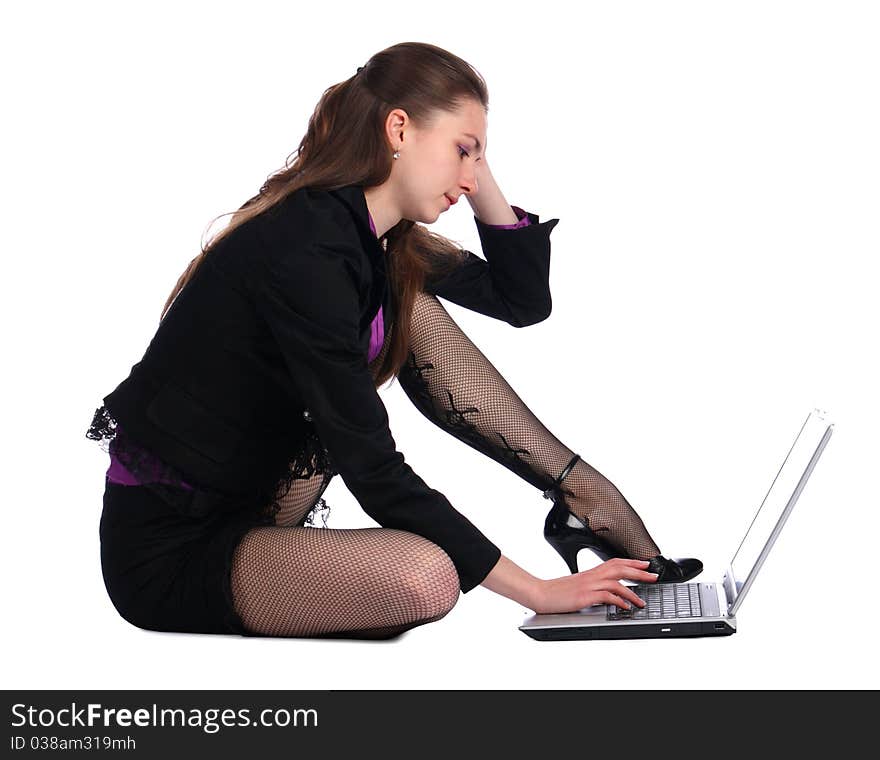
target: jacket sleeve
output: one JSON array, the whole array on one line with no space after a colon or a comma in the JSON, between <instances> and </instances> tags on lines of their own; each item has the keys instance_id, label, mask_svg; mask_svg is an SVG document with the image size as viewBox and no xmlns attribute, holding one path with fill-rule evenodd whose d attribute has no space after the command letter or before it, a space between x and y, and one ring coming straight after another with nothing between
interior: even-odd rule
<instances>
[{"instance_id":1,"label":"jacket sleeve","mask_svg":"<svg viewBox=\"0 0 880 760\"><path fill-rule=\"evenodd\" d=\"M507 322L516 327L523 327L542 321L550 315L552 302L549 285L550 233L560 219L552 219L540 224L538 215L528 212L522 212L530 222L524 226L494 226L486 224L474 216L485 260L466 250L467 257L453 270L442 276L427 277L425 291L482 314Z\"/></svg>"},{"instance_id":2,"label":"jacket sleeve","mask_svg":"<svg viewBox=\"0 0 880 760\"><path fill-rule=\"evenodd\" d=\"M284 255L269 255L262 260L256 304L281 350L295 388L299 391L318 435L336 469L365 512L383 527L405 530L423 536L444 549L457 569L463 594L478 585L495 565L502 553L488 538L450 504L443 494L431 488L406 463L391 434L386 409L377 391L359 340L359 283L362 252L346 244L315 243Z\"/></svg>"}]
</instances>

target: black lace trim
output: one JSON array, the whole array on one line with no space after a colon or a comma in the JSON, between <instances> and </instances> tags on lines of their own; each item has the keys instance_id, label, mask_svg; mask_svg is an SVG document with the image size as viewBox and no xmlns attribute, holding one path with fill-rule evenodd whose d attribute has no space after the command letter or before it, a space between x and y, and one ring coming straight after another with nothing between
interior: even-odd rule
<instances>
[{"instance_id":1,"label":"black lace trim","mask_svg":"<svg viewBox=\"0 0 880 760\"><path fill-rule=\"evenodd\" d=\"M97 441L103 451L117 458L139 483L149 488L170 503L186 506L193 488L204 491L209 490L192 484L185 474L168 464L127 436L107 408L102 404L95 412L92 422L85 435L91 440ZM271 488L261 489L255 488L245 497L248 503L266 505L256 513L271 523L282 507L280 503L296 480L312 478L316 475L323 475L322 493L338 470L316 434L313 426L309 425L303 444L290 462L288 468ZM325 528L330 505L320 498L306 518L306 525L315 526L319 515Z\"/></svg>"},{"instance_id":2,"label":"black lace trim","mask_svg":"<svg viewBox=\"0 0 880 760\"><path fill-rule=\"evenodd\" d=\"M164 462L153 453L145 449L129 437L123 429L119 429L117 422L103 404L96 411L91 425L86 433L86 437L99 442L100 448L117 459L124 468L129 471L140 484L163 483L170 486L192 490L193 486L187 482L185 477L180 471Z\"/></svg>"},{"instance_id":3,"label":"black lace trim","mask_svg":"<svg viewBox=\"0 0 880 760\"><path fill-rule=\"evenodd\" d=\"M287 470L277 483L274 496L270 505L273 517L280 508L279 503L298 479L309 479L318 475L322 476L321 494L325 490L334 476L339 473L332 460L329 453L320 440L313 426L310 422L302 445L291 461ZM305 518L304 526L317 527L317 518L321 517L322 527L327 527L330 507L323 498L319 498Z\"/></svg>"}]
</instances>

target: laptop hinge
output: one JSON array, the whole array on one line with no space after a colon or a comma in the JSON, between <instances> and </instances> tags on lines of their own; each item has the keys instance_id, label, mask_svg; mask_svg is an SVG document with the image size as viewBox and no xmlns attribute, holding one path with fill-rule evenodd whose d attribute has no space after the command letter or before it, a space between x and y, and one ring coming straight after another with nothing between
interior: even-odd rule
<instances>
[{"instance_id":1,"label":"laptop hinge","mask_svg":"<svg viewBox=\"0 0 880 760\"><path fill-rule=\"evenodd\" d=\"M735 577L733 571L732 566L728 565L723 577L723 586L727 603L726 615L730 615L730 610L737 596L737 590L735 586Z\"/></svg>"}]
</instances>

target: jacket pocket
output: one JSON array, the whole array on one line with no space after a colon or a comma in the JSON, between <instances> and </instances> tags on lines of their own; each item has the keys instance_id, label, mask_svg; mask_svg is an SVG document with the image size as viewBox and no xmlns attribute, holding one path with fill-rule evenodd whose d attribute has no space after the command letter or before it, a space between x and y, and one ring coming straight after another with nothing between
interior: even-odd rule
<instances>
[{"instance_id":1,"label":"jacket pocket","mask_svg":"<svg viewBox=\"0 0 880 760\"><path fill-rule=\"evenodd\" d=\"M156 426L177 439L182 443L217 463L227 462L232 456L241 441L242 433L224 422L189 393L173 383L167 383L157 394L149 404L146 410L146 415Z\"/></svg>"}]
</instances>

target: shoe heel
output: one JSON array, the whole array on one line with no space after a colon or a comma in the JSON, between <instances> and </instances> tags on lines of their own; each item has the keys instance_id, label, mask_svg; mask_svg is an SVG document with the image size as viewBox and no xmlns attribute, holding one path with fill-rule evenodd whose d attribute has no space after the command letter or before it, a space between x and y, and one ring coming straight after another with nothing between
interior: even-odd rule
<instances>
[{"instance_id":1,"label":"shoe heel","mask_svg":"<svg viewBox=\"0 0 880 760\"><path fill-rule=\"evenodd\" d=\"M547 537L546 540L559 554L568 566L572 574L576 574L579 572L577 564L577 555L580 548L583 547L576 546L563 540L558 540L553 537Z\"/></svg>"},{"instance_id":2,"label":"shoe heel","mask_svg":"<svg viewBox=\"0 0 880 760\"><path fill-rule=\"evenodd\" d=\"M545 520L544 531L545 540L557 551L566 563L572 574L578 573L577 556L580 549L589 549L604 562L617 555L614 548L597 535L579 518L570 512L561 493L556 489L549 489L546 497L553 500L553 504Z\"/></svg>"}]
</instances>

